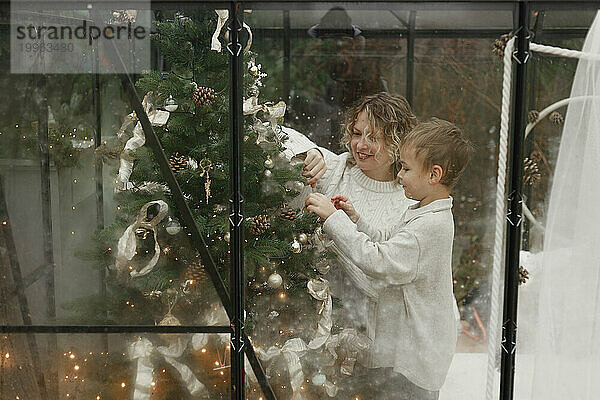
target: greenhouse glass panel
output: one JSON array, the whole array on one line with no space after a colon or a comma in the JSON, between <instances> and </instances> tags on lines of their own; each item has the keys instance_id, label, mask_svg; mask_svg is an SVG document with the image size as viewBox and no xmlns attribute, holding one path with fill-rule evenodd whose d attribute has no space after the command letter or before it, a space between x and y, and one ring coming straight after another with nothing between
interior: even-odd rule
<instances>
[{"instance_id":1,"label":"greenhouse glass panel","mask_svg":"<svg viewBox=\"0 0 600 400\"><path fill-rule=\"evenodd\" d=\"M501 94L502 63L490 50L493 39L512 29L512 10L460 9L450 11L414 10L402 3L335 7L313 3L303 11L301 4L280 12L281 23L275 21L274 5L258 7L244 19L253 32L252 53L246 53L245 108L246 124L253 127L246 139L245 162L259 169L243 179L247 186L262 182L261 194L247 188L247 193L273 199L273 203L246 215L250 224L245 252L263 251L266 257L246 261L251 339L266 367L273 391L283 399L304 393L313 399L330 396L370 398L376 393L401 394L405 383L389 379L395 362L377 358L377 349L394 354L394 337L382 338L386 329L403 329L376 317L393 295L393 288L383 280L379 303L359 260L336 241L335 229L326 223L328 216L310 212L311 201L328 200L336 194L347 195L377 228L391 230L408 205L388 197L400 188L392 168L387 176L371 181L368 160L364 170L340 160L352 153L352 140L347 140L349 153L343 140L359 122L349 123L350 132L345 131L346 113L358 99L384 91L410 99L412 111L421 121L436 116L458 125L478 149L459 184L453 189L455 229L452 263L454 279L449 281L461 315L456 353L439 384L410 375L419 390L440 391L440 398L481 398L486 393L488 363L487 333L490 327L491 263L494 232L487 220L494 219L495 181ZM390 185L390 194L384 190L371 199L369 193L378 190L351 185L355 172L377 187ZM493 359L495 394L499 376ZM444 29L444 38L436 37L433 29ZM320 159L327 165L323 176L319 171ZM296 175L286 175L288 167L297 168ZM389 319L402 319L391 312ZM264 152L251 150L257 144ZM462 38L459 33L474 29ZM458 18L445 19L449 13ZM282 243L272 240L274 234Z\"/></svg>"},{"instance_id":2,"label":"greenhouse glass panel","mask_svg":"<svg viewBox=\"0 0 600 400\"><path fill-rule=\"evenodd\" d=\"M594 377L599 369L597 349L598 269L595 234L598 217L595 205L594 186L586 178L586 164L597 162L597 128L595 122L597 107L594 78L597 62L551 54L541 51L533 51L529 72L528 87L529 99L523 172L525 217L521 250L517 345L515 379L515 393L518 397L536 399L555 399L567 395L588 400L597 396L598 386ZM533 42L559 49L582 51L586 54L598 52L598 23L596 10L541 10L534 10L531 25L536 33ZM568 37L561 37L559 31L570 29Z\"/></svg>"},{"instance_id":3,"label":"greenhouse glass panel","mask_svg":"<svg viewBox=\"0 0 600 400\"><path fill-rule=\"evenodd\" d=\"M228 223L229 179L228 55L211 49L211 37L218 18L213 9L184 12L172 10L54 10L49 2L47 11L35 14L40 26L71 28L96 23L117 29L138 23L138 28L155 29L147 55L134 40L126 50L92 40L92 46L74 49L86 57L79 73L24 73L5 59L2 74L2 92L18 94L5 106L1 121L0 200L3 280L3 303L15 303L20 315L1 315L2 324L17 325L229 325L221 300L228 297L223 281L227 281L229 265ZM29 15L26 10L6 21L2 39L5 45L10 45L9 27L21 23L18 17ZM154 68L136 69L144 55ZM136 74L116 76L120 68ZM140 115L144 114L149 124L145 126ZM46 46L54 43L50 34ZM68 72L72 66L59 66Z\"/></svg>"}]
</instances>

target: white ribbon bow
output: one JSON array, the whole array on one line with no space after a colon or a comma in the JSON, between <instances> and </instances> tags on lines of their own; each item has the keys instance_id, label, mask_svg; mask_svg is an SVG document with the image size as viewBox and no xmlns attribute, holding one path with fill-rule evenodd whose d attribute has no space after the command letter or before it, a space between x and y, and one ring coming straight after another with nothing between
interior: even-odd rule
<instances>
[{"instance_id":1,"label":"white ribbon bow","mask_svg":"<svg viewBox=\"0 0 600 400\"><path fill-rule=\"evenodd\" d=\"M308 347L311 349L317 349L323 345L327 340L330 337L332 325L332 300L329 282L322 278L317 279L311 279L307 284L308 293L314 298L323 302L322 306L319 312L322 316L318 323L318 326L316 336L309 342Z\"/></svg>"},{"instance_id":2,"label":"white ribbon bow","mask_svg":"<svg viewBox=\"0 0 600 400\"><path fill-rule=\"evenodd\" d=\"M283 101L281 101L276 104L269 103L259 104L257 96L252 96L244 100L243 105L243 115L250 115L254 116L255 120L253 127L258 134L256 143L258 144L267 141L267 136L269 129L260 119L256 118L256 114L262 110L265 114L268 122L273 131L276 132L279 127L278 122L285 114L287 104ZM279 139L278 135L274 135L275 140L278 141Z\"/></svg>"},{"instance_id":3,"label":"white ribbon bow","mask_svg":"<svg viewBox=\"0 0 600 400\"><path fill-rule=\"evenodd\" d=\"M125 117L122 125L117 133L117 137L123 141L126 134L126 129L135 122L137 122L132 131L133 136L128 139L121 154L120 161L120 165L118 175L118 185L115 190L128 190L134 186L128 182L133 169L134 161L133 152L145 144L145 137L141 123L135 113L133 112ZM143 98L142 105L150 121L153 126L162 126L166 124L170 115L169 111L161 110L155 110L153 102L153 92L148 92Z\"/></svg>"},{"instance_id":4,"label":"white ribbon bow","mask_svg":"<svg viewBox=\"0 0 600 400\"><path fill-rule=\"evenodd\" d=\"M179 374L189 392L193 396L208 395L206 388L195 376L190 368L186 365L179 362L175 359L182 356L187 344L183 337L178 337L176 341L172 342L169 346L154 346L152 342L146 338L141 338L130 345L128 350L130 359L137 360L137 368L135 386L133 400L149 400L154 368L150 357L154 351L163 356L165 361L175 368Z\"/></svg>"},{"instance_id":5,"label":"white ribbon bow","mask_svg":"<svg viewBox=\"0 0 600 400\"><path fill-rule=\"evenodd\" d=\"M129 270L130 276L135 277L145 275L152 271L159 258L161 250L157 238L156 226L164 219L168 212L169 208L167 204L161 200L157 200L146 203L141 209L136 221L127 228L121 237L118 242L115 264L116 269L121 273L125 273ZM151 260L139 271L130 268L130 262L136 254L137 243L135 233L136 229L142 227L152 231L154 238L154 254ZM145 221L148 208L155 204L159 206L159 211L157 215L149 221Z\"/></svg>"}]
</instances>

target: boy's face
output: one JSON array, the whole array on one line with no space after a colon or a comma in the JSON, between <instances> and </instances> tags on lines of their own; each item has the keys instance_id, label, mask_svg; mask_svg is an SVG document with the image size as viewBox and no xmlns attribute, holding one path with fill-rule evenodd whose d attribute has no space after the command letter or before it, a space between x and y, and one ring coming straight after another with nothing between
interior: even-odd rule
<instances>
[{"instance_id":1,"label":"boy's face","mask_svg":"<svg viewBox=\"0 0 600 400\"><path fill-rule=\"evenodd\" d=\"M415 150L409 147L402 147L400 154L401 168L397 175L397 176L405 191L406 197L414 200L421 201L430 195L432 188L430 182L431 175L429 171L424 168L421 162L417 159Z\"/></svg>"},{"instance_id":2,"label":"boy's face","mask_svg":"<svg viewBox=\"0 0 600 400\"><path fill-rule=\"evenodd\" d=\"M350 140L350 146L358 167L368 176L373 179L380 180L390 180L390 175L393 177L392 167L393 161L388 152L383 138L371 135L367 141L368 120L365 112L361 111L358 115L353 127L352 136Z\"/></svg>"}]
</instances>

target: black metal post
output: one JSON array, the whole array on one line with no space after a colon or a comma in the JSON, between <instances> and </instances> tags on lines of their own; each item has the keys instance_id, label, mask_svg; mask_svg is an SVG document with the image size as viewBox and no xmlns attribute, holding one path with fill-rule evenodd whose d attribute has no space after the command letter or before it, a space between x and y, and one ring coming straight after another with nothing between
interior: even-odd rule
<instances>
[{"instance_id":1,"label":"black metal post","mask_svg":"<svg viewBox=\"0 0 600 400\"><path fill-rule=\"evenodd\" d=\"M102 112L101 103L100 82L99 67L98 44L96 40L93 40L92 45L92 98L95 124L94 125L94 148L96 149L102 145ZM104 229L104 210L103 187L103 164L102 159L96 158L94 164L95 173L94 177L96 189L96 226L99 231ZM106 272L103 267L98 271L99 287L99 295L104 298L106 295ZM108 351L108 335L102 335L102 345L105 351Z\"/></svg>"},{"instance_id":2,"label":"black metal post","mask_svg":"<svg viewBox=\"0 0 600 400\"><path fill-rule=\"evenodd\" d=\"M531 57L531 64L528 73L527 102L527 112L536 108L537 74L539 66L538 58ZM538 43L543 29L543 23L545 14L545 10L538 10L532 30L532 39ZM528 219L524 217L522 233L522 250L530 250L530 229L532 225ZM524 157L529 157L534 147L534 131L532 130L527 138L525 138L524 149ZM523 196L524 204L531 204L530 199L532 192L532 185L525 185L523 191Z\"/></svg>"},{"instance_id":3,"label":"black metal post","mask_svg":"<svg viewBox=\"0 0 600 400\"><path fill-rule=\"evenodd\" d=\"M291 44L290 35L291 29L290 18L290 14L289 10L283 10L283 49L284 53L283 66L283 93L285 102L289 105L291 100L290 98L291 84L290 86L291 76L290 72L291 52Z\"/></svg>"},{"instance_id":4,"label":"black metal post","mask_svg":"<svg viewBox=\"0 0 600 400\"><path fill-rule=\"evenodd\" d=\"M37 80L36 104L38 109L38 132L40 164L41 188L41 202L43 245L44 260L46 265L54 266L52 219L51 189L50 180L50 166L48 133L47 77L41 74ZM56 317L54 268L48 271L45 279L46 299L47 303L46 308L46 314L47 322L54 322ZM52 362L48 362L48 394L49 398L58 398L58 385L56 365ZM55 334L48 337L48 354L52 357L56 355L57 347L57 338Z\"/></svg>"},{"instance_id":5,"label":"black metal post","mask_svg":"<svg viewBox=\"0 0 600 400\"><path fill-rule=\"evenodd\" d=\"M231 152L230 170L231 182L230 215L229 219L230 225L230 296L232 300L232 309L230 321L232 330L231 343L231 400L245 400L244 339L244 283L243 250L242 169L241 137L243 137L242 100L243 95L242 56L242 44L240 38L243 22L243 11L239 2L230 2L230 19L229 32L230 42L227 46L229 52L231 88L230 98L231 128L230 146Z\"/></svg>"},{"instance_id":6,"label":"black metal post","mask_svg":"<svg viewBox=\"0 0 600 400\"><path fill-rule=\"evenodd\" d=\"M413 102L414 90L414 56L415 38L416 12L415 10L411 10L409 15L409 19L407 41L407 62L406 69L407 67L406 76L406 98L408 102L411 106L414 106Z\"/></svg>"},{"instance_id":7,"label":"black metal post","mask_svg":"<svg viewBox=\"0 0 600 400\"><path fill-rule=\"evenodd\" d=\"M517 320L517 312L519 261L519 254L521 246L521 240L523 169L524 128L526 124L526 68L529 57L529 6L527 2L519 2L516 6L517 24L515 28L516 36L516 51L513 58L516 65L515 84L513 92L512 112L513 118L512 132L509 140L510 158L509 183L508 189L507 240L503 313L500 391L500 400L513 400Z\"/></svg>"}]
</instances>

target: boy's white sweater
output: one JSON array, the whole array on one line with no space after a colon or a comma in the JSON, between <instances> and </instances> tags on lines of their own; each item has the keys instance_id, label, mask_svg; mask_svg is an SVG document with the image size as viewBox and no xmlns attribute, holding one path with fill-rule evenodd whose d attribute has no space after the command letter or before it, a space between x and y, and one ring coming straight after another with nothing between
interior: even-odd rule
<instances>
[{"instance_id":1,"label":"boy's white sweater","mask_svg":"<svg viewBox=\"0 0 600 400\"><path fill-rule=\"evenodd\" d=\"M331 248L338 254L327 277L331 284L333 294L343 301L345 318L353 321L356 327L365 326L369 337L377 344L372 352L361 361L368 367L396 366L394 351L398 332L399 314L405 303L405 295L398 286L390 287L385 279L372 278L366 275L363 269L368 269L369 262L358 264L348 256L353 253L340 248L334 241L330 241ZM313 148L318 148L324 156L327 168L325 175L317 182L316 191L330 197L336 194L343 194L349 197L360 216L359 224L367 222L383 231L391 231L392 227L398 224L407 207L416 203L406 198L402 186L394 182L380 182L367 177L359 168L348 163L349 153L337 155L326 149L318 146L300 133L290 128L283 127L283 133L288 137L284 143L286 156L290 159ZM432 380L420 374L410 374L407 370L396 369L425 389L436 390L441 387L440 378ZM405 358L404 364L417 363L422 357L418 348L409 349L409 353ZM452 293L452 281L450 276L448 283L450 284L451 307L457 307ZM301 201L313 189L306 187L299 197ZM456 324L452 316L453 333L456 339ZM339 218L338 214L346 215L340 210L329 224ZM434 316L430 314L423 317L428 320ZM392 267L387 263L381 267Z\"/></svg>"},{"instance_id":2,"label":"boy's white sweater","mask_svg":"<svg viewBox=\"0 0 600 400\"><path fill-rule=\"evenodd\" d=\"M411 206L404 214L399 224L390 231L376 229L362 216L355 225L342 210L338 210L325 221L323 228L325 233L331 237L339 249L360 269L379 283L380 287L376 315L376 327L374 347L374 367L393 367L395 372L401 373L414 383L428 390L439 390L443 384L455 351L457 336L454 308L456 303L453 295L451 262L454 225L451 209L452 198L435 201L423 207Z\"/></svg>"}]
</instances>

